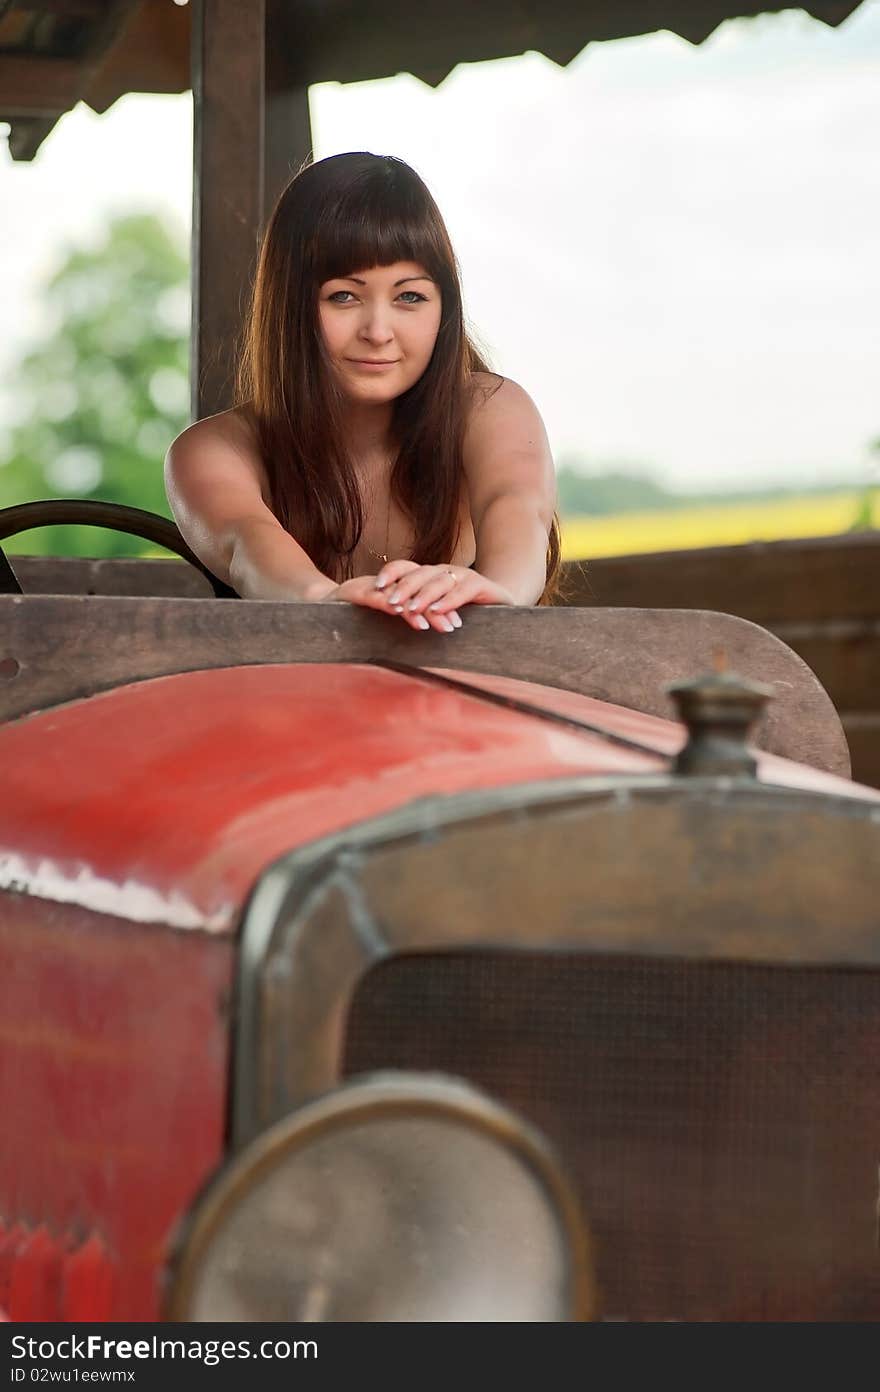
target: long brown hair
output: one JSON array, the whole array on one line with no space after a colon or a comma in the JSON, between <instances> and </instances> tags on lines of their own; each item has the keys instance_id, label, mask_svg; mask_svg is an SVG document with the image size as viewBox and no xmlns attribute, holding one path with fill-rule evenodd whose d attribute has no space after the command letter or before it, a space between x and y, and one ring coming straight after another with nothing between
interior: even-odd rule
<instances>
[{"instance_id":1,"label":"long brown hair","mask_svg":"<svg viewBox=\"0 0 880 1392\"><path fill-rule=\"evenodd\" d=\"M475 373L489 371L465 329L458 265L442 216L425 184L407 164L393 157L346 152L303 167L282 192L269 221L260 252L238 375L238 401L251 415L269 483L271 509L320 570L340 581L352 575L353 555L364 527L364 503L342 429L346 401L331 369L318 324L318 298L322 283L357 271L407 260L421 264L439 287L443 309L431 360L420 379L394 401L391 430L395 454L390 483L393 498L411 519L414 533L413 559L425 564L449 561L456 545L463 471L462 445ZM554 518L548 549L547 586L541 602L549 602L559 564L559 530Z\"/></svg>"}]
</instances>

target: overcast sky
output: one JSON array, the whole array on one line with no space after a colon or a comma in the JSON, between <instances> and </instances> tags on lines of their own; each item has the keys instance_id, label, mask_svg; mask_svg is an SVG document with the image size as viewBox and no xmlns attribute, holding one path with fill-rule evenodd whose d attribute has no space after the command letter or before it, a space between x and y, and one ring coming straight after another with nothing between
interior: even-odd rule
<instances>
[{"instance_id":1,"label":"overcast sky","mask_svg":"<svg viewBox=\"0 0 880 1392\"><path fill-rule=\"evenodd\" d=\"M429 183L446 217L462 264L469 315L495 366L526 386L544 414L557 458L574 454L594 464L640 463L674 486L697 488L777 482L848 481L869 476L868 445L880 431L880 0L867 0L835 31L797 11L726 23L699 48L668 33L591 45L565 70L536 55L458 68L436 92L406 75L388 81L312 89L316 157L351 148L396 154L412 162ZM0 382L26 341L40 334L39 287L71 243L96 239L109 214L134 207L157 209L187 228L191 193L190 98L129 96L99 118L82 105L62 120L32 165L16 165L1 155ZM0 428L15 407L0 394Z\"/></svg>"}]
</instances>

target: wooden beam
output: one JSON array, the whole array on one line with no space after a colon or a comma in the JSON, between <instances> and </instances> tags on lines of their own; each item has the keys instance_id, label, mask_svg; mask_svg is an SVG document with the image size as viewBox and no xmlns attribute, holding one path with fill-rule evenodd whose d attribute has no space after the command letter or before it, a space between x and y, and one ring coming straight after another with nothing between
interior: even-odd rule
<instances>
[{"instance_id":1,"label":"wooden beam","mask_svg":"<svg viewBox=\"0 0 880 1392\"><path fill-rule=\"evenodd\" d=\"M197 419L232 405L236 354L259 240L268 213L285 181L311 150L307 87L300 78L295 44L289 38L283 0L255 0L244 6L236 0L196 0L193 13L192 72L194 110L194 183L192 257L193 317L191 365L193 415Z\"/></svg>"},{"instance_id":2,"label":"wooden beam","mask_svg":"<svg viewBox=\"0 0 880 1392\"><path fill-rule=\"evenodd\" d=\"M137 7L139 0L115 0L112 4L76 16L82 27L90 25L82 51L77 58L49 56L31 53L0 53L0 119L9 119L12 124L9 139L10 154L14 160L31 160L61 115L72 108L83 95L93 74Z\"/></svg>"},{"instance_id":3,"label":"wooden beam","mask_svg":"<svg viewBox=\"0 0 880 1392\"><path fill-rule=\"evenodd\" d=\"M8 147L12 160L26 162L34 158L40 146L54 127L57 121L64 112L58 112L51 116L26 117L20 116L12 119L8 139Z\"/></svg>"},{"instance_id":4,"label":"wooden beam","mask_svg":"<svg viewBox=\"0 0 880 1392\"><path fill-rule=\"evenodd\" d=\"M54 117L72 107L78 99L83 77L82 63L78 60L63 58L48 58L36 55L0 53L0 113L5 120L16 116L39 117Z\"/></svg>"}]
</instances>

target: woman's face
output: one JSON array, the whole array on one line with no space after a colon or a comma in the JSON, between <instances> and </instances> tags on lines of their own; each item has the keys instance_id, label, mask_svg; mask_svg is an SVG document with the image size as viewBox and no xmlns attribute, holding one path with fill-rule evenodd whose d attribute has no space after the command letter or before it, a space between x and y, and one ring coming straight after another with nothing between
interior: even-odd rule
<instances>
[{"instance_id":1,"label":"woman's face","mask_svg":"<svg viewBox=\"0 0 880 1392\"><path fill-rule=\"evenodd\" d=\"M400 396L420 378L430 361L439 329L442 308L440 288L416 262L398 262L392 265L357 271L351 275L327 281L320 287L319 306L320 327L324 343L345 393L353 400L365 404L384 404Z\"/></svg>"}]
</instances>

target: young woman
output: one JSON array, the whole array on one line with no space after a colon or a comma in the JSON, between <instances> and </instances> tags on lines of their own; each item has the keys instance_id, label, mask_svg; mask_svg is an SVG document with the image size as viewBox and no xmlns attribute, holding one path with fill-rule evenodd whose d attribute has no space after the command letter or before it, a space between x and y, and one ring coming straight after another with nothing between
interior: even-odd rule
<instances>
[{"instance_id":1,"label":"young woman","mask_svg":"<svg viewBox=\"0 0 880 1392\"><path fill-rule=\"evenodd\" d=\"M238 406L190 426L172 444L165 463L168 497L182 533L197 555L244 598L347 602L397 615L415 629L453 632L466 604L532 605L550 597L559 561L553 464L539 413L522 388L489 372L466 335L456 260L441 215L419 175L399 159L351 152L304 167L282 194L264 236L240 369Z\"/></svg>"}]
</instances>

